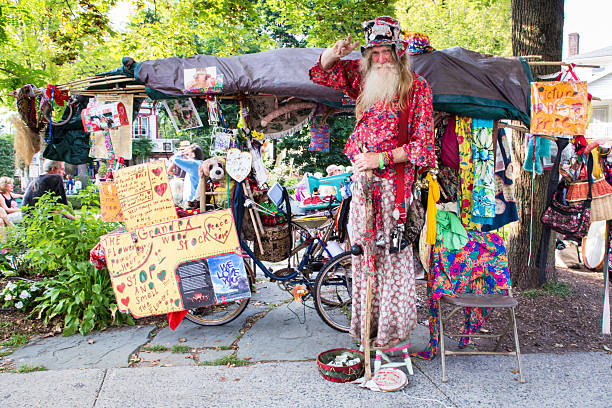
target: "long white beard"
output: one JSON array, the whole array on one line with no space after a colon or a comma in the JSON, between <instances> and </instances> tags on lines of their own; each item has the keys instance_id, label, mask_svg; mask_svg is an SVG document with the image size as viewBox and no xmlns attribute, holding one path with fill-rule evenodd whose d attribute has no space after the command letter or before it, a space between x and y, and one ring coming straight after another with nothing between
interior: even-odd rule
<instances>
[{"instance_id":1,"label":"long white beard","mask_svg":"<svg viewBox=\"0 0 612 408\"><path fill-rule=\"evenodd\" d=\"M373 63L369 71L366 75L361 96L361 100L365 109L366 109L377 103L382 101L386 104L392 102L397 96L399 89L399 73L397 68L394 64L390 63L383 64Z\"/></svg>"}]
</instances>

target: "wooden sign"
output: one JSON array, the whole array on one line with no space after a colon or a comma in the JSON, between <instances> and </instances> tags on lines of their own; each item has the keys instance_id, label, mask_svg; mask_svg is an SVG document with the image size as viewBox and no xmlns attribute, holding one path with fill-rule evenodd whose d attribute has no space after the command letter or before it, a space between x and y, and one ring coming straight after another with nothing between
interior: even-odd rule
<instances>
[{"instance_id":1,"label":"wooden sign","mask_svg":"<svg viewBox=\"0 0 612 408\"><path fill-rule=\"evenodd\" d=\"M169 185L165 163L161 160L123 168L115 172L115 182L120 203L127 230L132 232L137 228L178 218L176 212L172 195Z\"/></svg>"},{"instance_id":2,"label":"wooden sign","mask_svg":"<svg viewBox=\"0 0 612 408\"><path fill-rule=\"evenodd\" d=\"M546 135L583 135L586 129L587 121L587 83L574 81L558 81L554 82L531 82L531 133Z\"/></svg>"},{"instance_id":3,"label":"wooden sign","mask_svg":"<svg viewBox=\"0 0 612 408\"><path fill-rule=\"evenodd\" d=\"M243 152L236 148L228 149L226 160L226 170L229 176L236 181L239 182L243 181L248 175L250 173L252 166L252 156L250 152Z\"/></svg>"},{"instance_id":4,"label":"wooden sign","mask_svg":"<svg viewBox=\"0 0 612 408\"><path fill-rule=\"evenodd\" d=\"M227 209L179 219L137 229L132 233L110 234L102 237L100 241L104 249L113 288L119 310L128 312L137 318L218 304L250 297L250 288L231 211Z\"/></svg>"},{"instance_id":5,"label":"wooden sign","mask_svg":"<svg viewBox=\"0 0 612 408\"><path fill-rule=\"evenodd\" d=\"M123 216L121 210L119 199L117 193L117 189L113 181L107 181L99 183L101 219L108 222L119 221L123 221Z\"/></svg>"}]
</instances>

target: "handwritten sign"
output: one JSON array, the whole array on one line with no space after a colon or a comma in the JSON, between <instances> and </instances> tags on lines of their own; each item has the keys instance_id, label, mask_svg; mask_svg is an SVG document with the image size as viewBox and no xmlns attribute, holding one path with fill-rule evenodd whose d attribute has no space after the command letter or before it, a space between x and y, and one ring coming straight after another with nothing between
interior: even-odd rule
<instances>
[{"instance_id":1,"label":"handwritten sign","mask_svg":"<svg viewBox=\"0 0 612 408\"><path fill-rule=\"evenodd\" d=\"M239 149L233 148L228 150L226 160L226 170L229 176L236 181L239 182L243 181L248 175L250 173L252 166L252 157L250 152L241 152Z\"/></svg>"},{"instance_id":2,"label":"handwritten sign","mask_svg":"<svg viewBox=\"0 0 612 408\"><path fill-rule=\"evenodd\" d=\"M172 195L169 185L165 163L160 160L139 165L122 168L115 173L115 182L120 203L127 230L132 232L137 228L178 218L177 217Z\"/></svg>"},{"instance_id":3,"label":"handwritten sign","mask_svg":"<svg viewBox=\"0 0 612 408\"><path fill-rule=\"evenodd\" d=\"M111 181L100 182L99 190L100 194L100 199L101 219L108 222L117 221L123 221L123 216L121 210L119 199L117 193L116 185Z\"/></svg>"},{"instance_id":4,"label":"handwritten sign","mask_svg":"<svg viewBox=\"0 0 612 408\"><path fill-rule=\"evenodd\" d=\"M110 234L102 237L100 241L105 251L110 276L119 309L130 313L136 318L218 304L250 297L250 288L231 211L227 209L169 221L137 229L132 233Z\"/></svg>"},{"instance_id":5,"label":"handwritten sign","mask_svg":"<svg viewBox=\"0 0 612 408\"><path fill-rule=\"evenodd\" d=\"M532 82L531 87L531 133L549 135L581 135L585 133L587 121L587 82L557 81L555 82Z\"/></svg>"}]
</instances>

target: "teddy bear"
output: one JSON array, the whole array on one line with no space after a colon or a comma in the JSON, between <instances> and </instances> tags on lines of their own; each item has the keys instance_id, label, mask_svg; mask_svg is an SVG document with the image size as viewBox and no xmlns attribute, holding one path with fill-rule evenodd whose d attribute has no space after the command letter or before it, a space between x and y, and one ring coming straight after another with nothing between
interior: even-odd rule
<instances>
[{"instance_id":1,"label":"teddy bear","mask_svg":"<svg viewBox=\"0 0 612 408\"><path fill-rule=\"evenodd\" d=\"M234 185L234 181L226 176L225 167L225 162L222 158L212 157L207 159L200 165L199 170L200 177L204 178L205 182L203 186L200 182L201 187L205 188L207 209L222 208L228 208L228 191L231 192Z\"/></svg>"}]
</instances>

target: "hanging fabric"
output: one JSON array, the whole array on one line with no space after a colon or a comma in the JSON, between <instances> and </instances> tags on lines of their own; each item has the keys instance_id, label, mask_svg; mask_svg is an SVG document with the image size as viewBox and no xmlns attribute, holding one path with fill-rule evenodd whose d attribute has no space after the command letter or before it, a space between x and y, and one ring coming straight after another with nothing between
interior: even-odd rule
<instances>
[{"instance_id":1,"label":"hanging fabric","mask_svg":"<svg viewBox=\"0 0 612 408\"><path fill-rule=\"evenodd\" d=\"M473 202L472 198L474 175L473 168L471 134L472 136L472 118L468 117L457 116L455 128L457 136L459 149L459 181L458 202L461 214L461 220L466 229L471 230L480 230L480 225L471 221L472 216Z\"/></svg>"},{"instance_id":2,"label":"hanging fabric","mask_svg":"<svg viewBox=\"0 0 612 408\"><path fill-rule=\"evenodd\" d=\"M326 152L326 153L330 151L330 130L329 125L325 122L331 111L330 109L323 117L320 123L312 123L310 126L310 133L311 139L309 147L309 151L315 151Z\"/></svg>"},{"instance_id":3,"label":"hanging fabric","mask_svg":"<svg viewBox=\"0 0 612 408\"><path fill-rule=\"evenodd\" d=\"M494 124L492 120L475 119L472 125L472 148L474 179L473 196L473 208L471 221L485 225L492 224L495 213L495 159L493 129Z\"/></svg>"},{"instance_id":4,"label":"hanging fabric","mask_svg":"<svg viewBox=\"0 0 612 408\"><path fill-rule=\"evenodd\" d=\"M499 128L497 132L496 166L495 177L496 192L495 201L495 216L491 225L483 225L482 231L491 231L502 227L505 225L518 220L518 212L513 190L514 185L513 174L509 143L503 128Z\"/></svg>"}]
</instances>

